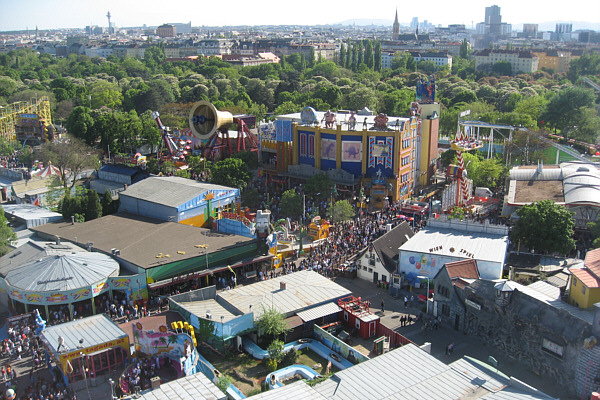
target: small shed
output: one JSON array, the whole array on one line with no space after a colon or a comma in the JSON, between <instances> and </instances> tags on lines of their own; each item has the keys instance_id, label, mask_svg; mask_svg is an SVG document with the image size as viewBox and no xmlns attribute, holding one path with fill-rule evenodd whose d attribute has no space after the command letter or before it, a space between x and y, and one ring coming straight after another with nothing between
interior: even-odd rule
<instances>
[{"instance_id":1,"label":"small shed","mask_svg":"<svg viewBox=\"0 0 600 400\"><path fill-rule=\"evenodd\" d=\"M349 296L338 300L338 305L343 311L343 320L345 325L349 328L356 331L363 339L374 337L377 331L377 325L379 322L380 318L370 310L370 305L359 297Z\"/></svg>"}]
</instances>

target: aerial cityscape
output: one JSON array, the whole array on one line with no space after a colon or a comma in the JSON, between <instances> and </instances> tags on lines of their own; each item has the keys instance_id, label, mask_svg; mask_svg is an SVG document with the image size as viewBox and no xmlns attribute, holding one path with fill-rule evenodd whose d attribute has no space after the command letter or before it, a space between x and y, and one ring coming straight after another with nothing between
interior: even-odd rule
<instances>
[{"instance_id":1,"label":"aerial cityscape","mask_svg":"<svg viewBox=\"0 0 600 400\"><path fill-rule=\"evenodd\" d=\"M438 399L600 399L600 2L580 0L559 7L507 0L491 4L465 0L454 5L438 1L412 8L386 0L369 9L365 3L333 4L228 3L88 2L65 0L41 3L3 4L0 19L0 394L6 400L223 399L289 400Z\"/></svg>"}]
</instances>

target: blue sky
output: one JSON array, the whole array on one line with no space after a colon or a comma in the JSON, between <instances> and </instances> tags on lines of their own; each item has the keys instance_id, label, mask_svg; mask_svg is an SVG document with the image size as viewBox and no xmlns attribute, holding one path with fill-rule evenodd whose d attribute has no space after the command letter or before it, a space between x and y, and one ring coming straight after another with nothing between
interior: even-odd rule
<instances>
[{"instance_id":1,"label":"blue sky","mask_svg":"<svg viewBox=\"0 0 600 400\"><path fill-rule=\"evenodd\" d=\"M106 12L110 10L113 22L120 26L159 25L166 22L192 22L192 26L253 25L292 25L312 25L334 23L351 19L385 19L392 20L397 6L400 23L407 23L414 17L444 26L453 23L465 23L468 27L484 20L484 7L495 4L500 6L503 22L512 23L518 30L523 22L539 23L557 20L562 21L582 21L600 24L600 0L573 0L566 2L523 0L500 0L496 1L466 0L430 0L426 2L390 0L377 0L374 7L366 7L370 2L351 0L345 2L305 0L294 2L275 0L230 0L226 2L210 0L173 0L169 1L145 0L0 0L0 31L34 29L36 25L41 29L62 28L82 28L89 24L107 26Z\"/></svg>"}]
</instances>

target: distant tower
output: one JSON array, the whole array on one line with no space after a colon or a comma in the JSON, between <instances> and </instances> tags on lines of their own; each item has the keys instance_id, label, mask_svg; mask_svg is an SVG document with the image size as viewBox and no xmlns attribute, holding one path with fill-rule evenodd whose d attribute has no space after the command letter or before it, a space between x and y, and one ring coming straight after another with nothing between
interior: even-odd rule
<instances>
[{"instance_id":1,"label":"distant tower","mask_svg":"<svg viewBox=\"0 0 600 400\"><path fill-rule=\"evenodd\" d=\"M400 25L398 19L397 9L396 8L395 19L393 25L392 40L398 40L400 32Z\"/></svg>"},{"instance_id":2,"label":"distant tower","mask_svg":"<svg viewBox=\"0 0 600 400\"><path fill-rule=\"evenodd\" d=\"M36 24L36 33L35 37L38 38L39 34L38 26Z\"/></svg>"},{"instance_id":3,"label":"distant tower","mask_svg":"<svg viewBox=\"0 0 600 400\"><path fill-rule=\"evenodd\" d=\"M106 15L106 16L108 20L108 32L111 33L111 20L110 22L111 16L110 11L108 11Z\"/></svg>"}]
</instances>

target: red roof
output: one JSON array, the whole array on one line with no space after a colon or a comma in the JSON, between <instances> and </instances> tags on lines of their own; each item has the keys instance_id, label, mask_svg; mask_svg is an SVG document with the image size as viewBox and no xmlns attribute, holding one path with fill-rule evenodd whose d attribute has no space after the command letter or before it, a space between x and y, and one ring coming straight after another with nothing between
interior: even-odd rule
<instances>
[{"instance_id":1,"label":"red roof","mask_svg":"<svg viewBox=\"0 0 600 400\"><path fill-rule=\"evenodd\" d=\"M587 252L584 263L585 267L591 271L595 276L600 278L600 248L593 250Z\"/></svg>"},{"instance_id":2,"label":"red roof","mask_svg":"<svg viewBox=\"0 0 600 400\"><path fill-rule=\"evenodd\" d=\"M445 265L450 279L458 278L475 279L479 279L479 273L476 260L472 259L463 260L447 263Z\"/></svg>"},{"instance_id":3,"label":"red roof","mask_svg":"<svg viewBox=\"0 0 600 400\"><path fill-rule=\"evenodd\" d=\"M600 288L600 279L593 275L588 269L583 268L581 269L571 269L572 274L578 278L587 288Z\"/></svg>"}]
</instances>

